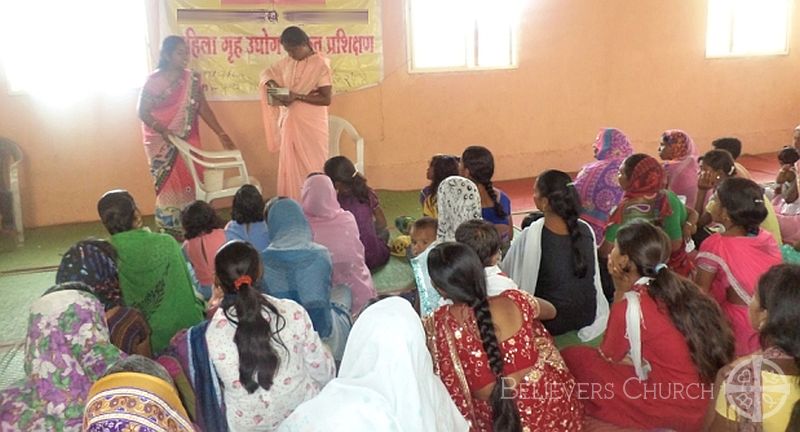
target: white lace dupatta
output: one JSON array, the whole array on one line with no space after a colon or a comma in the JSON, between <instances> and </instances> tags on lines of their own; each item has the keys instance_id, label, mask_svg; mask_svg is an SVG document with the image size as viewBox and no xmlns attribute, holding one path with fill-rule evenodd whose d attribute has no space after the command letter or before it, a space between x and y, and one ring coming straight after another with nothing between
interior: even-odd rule
<instances>
[{"instance_id":1,"label":"white lace dupatta","mask_svg":"<svg viewBox=\"0 0 800 432\"><path fill-rule=\"evenodd\" d=\"M521 234L515 237L509 250L502 262L501 268L515 281L522 290L535 295L541 258L541 236L545 218L541 218L523 230ZM594 249L594 282L596 294L596 310L594 322L578 331L578 337L585 342L593 339L599 336L605 331L609 315L609 305L602 289L596 246ZM587 227L592 236L592 245L596 244L593 229L584 221L579 219L580 223Z\"/></svg>"},{"instance_id":2,"label":"white lace dupatta","mask_svg":"<svg viewBox=\"0 0 800 432\"><path fill-rule=\"evenodd\" d=\"M628 291L624 295L627 302L626 317L626 336L629 342L630 349L629 354L637 376L640 381L646 381L652 366L642 357L641 341L642 315L640 299L640 294L635 291ZM636 281L635 285L648 285L654 278L643 277Z\"/></svg>"}]
</instances>

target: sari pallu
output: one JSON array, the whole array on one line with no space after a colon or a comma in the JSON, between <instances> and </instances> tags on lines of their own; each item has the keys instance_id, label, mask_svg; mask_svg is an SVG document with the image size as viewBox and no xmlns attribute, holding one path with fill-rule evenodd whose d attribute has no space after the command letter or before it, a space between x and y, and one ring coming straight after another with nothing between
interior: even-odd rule
<instances>
[{"instance_id":1,"label":"sari pallu","mask_svg":"<svg viewBox=\"0 0 800 432\"><path fill-rule=\"evenodd\" d=\"M579 195L582 207L581 218L588 222L594 232L598 247L602 243L606 225L609 215L622 198L623 192L617 181L617 175L621 162L633 153L632 148L625 134L621 131L611 128L600 130L593 144L596 161L584 166L575 178L574 185Z\"/></svg>"},{"instance_id":2,"label":"sari pallu","mask_svg":"<svg viewBox=\"0 0 800 432\"><path fill-rule=\"evenodd\" d=\"M173 235L182 235L183 231L180 220L180 213L184 206L195 199L195 190L194 181L185 162L180 156L177 148L148 126L143 124L142 128L146 155L150 165L150 171L155 184L156 198L155 219L159 228ZM198 113L202 97L200 75L186 68L181 77L170 83L161 72L157 71L150 75L142 90L142 98L151 101L153 108L150 114L172 133L190 143L193 147L200 148L200 138L198 124ZM202 176L202 167L196 166L198 174Z\"/></svg>"},{"instance_id":3,"label":"sari pallu","mask_svg":"<svg viewBox=\"0 0 800 432\"><path fill-rule=\"evenodd\" d=\"M277 195L289 197L299 201L301 197L301 189L308 174L314 172L322 172L324 164L328 157L328 107L315 105L300 101L294 101L288 106L272 106L267 103L266 83L271 80L297 94L308 95L321 87L332 86L332 74L329 60L318 53L314 53L299 62L287 56L262 72L259 87L259 92L262 103L262 116L268 149L272 152L280 151L277 181Z\"/></svg>"},{"instance_id":4,"label":"sari pallu","mask_svg":"<svg viewBox=\"0 0 800 432\"><path fill-rule=\"evenodd\" d=\"M26 375L25 382L0 392L0 430L31 431L80 431L85 400L93 382L105 374L109 367L125 355L109 342L108 330L103 315L103 305L89 293L73 290L66 290L48 294L35 301L31 307L28 331L26 342L24 371Z\"/></svg>"},{"instance_id":5,"label":"sari pallu","mask_svg":"<svg viewBox=\"0 0 800 432\"><path fill-rule=\"evenodd\" d=\"M131 372L122 372L106 376L92 386L84 416L83 432L191 432L195 431L172 385L151 375Z\"/></svg>"}]
</instances>

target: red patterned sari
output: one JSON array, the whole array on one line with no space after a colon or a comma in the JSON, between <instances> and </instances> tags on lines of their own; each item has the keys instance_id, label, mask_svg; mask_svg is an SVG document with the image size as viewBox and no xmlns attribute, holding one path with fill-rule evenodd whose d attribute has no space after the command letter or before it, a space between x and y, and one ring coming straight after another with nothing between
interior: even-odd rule
<instances>
[{"instance_id":1,"label":"red patterned sari","mask_svg":"<svg viewBox=\"0 0 800 432\"><path fill-rule=\"evenodd\" d=\"M508 376L516 372L528 370L520 382L505 391L507 395L514 395L524 431L581 431L583 427L583 408L577 397L574 378L567 368L550 335L537 319L539 312L538 305L528 293L516 290L509 290L499 294L512 300L521 311L523 323L515 335L501 342L499 346L505 361L504 375ZM474 313L463 323L459 323L450 312L450 304L439 308L424 323L436 370L461 413L471 423L471 431L493 431L491 402L473 397L473 393L494 382L496 378L489 367L487 355L484 351Z\"/></svg>"},{"instance_id":2,"label":"red patterned sari","mask_svg":"<svg viewBox=\"0 0 800 432\"><path fill-rule=\"evenodd\" d=\"M182 236L183 232L180 220L180 213L183 207L195 199L194 181L188 168L175 146L168 142L158 133L143 123L143 134L145 151L149 161L151 174L154 180L156 193L155 219L158 227L169 234ZM185 140L195 147L200 147L200 138L198 126L198 112L202 98L200 76L186 68L181 77L170 83L163 72L157 71L150 75L142 90L142 99L151 101L152 105L151 115L160 123L166 126L171 133Z\"/></svg>"}]
</instances>

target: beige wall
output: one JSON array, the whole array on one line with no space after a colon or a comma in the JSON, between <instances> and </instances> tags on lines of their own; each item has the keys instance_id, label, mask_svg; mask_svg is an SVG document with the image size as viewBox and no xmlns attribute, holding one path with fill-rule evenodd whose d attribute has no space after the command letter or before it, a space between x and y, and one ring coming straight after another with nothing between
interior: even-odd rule
<instances>
[{"instance_id":1,"label":"beige wall","mask_svg":"<svg viewBox=\"0 0 800 432\"><path fill-rule=\"evenodd\" d=\"M800 63L797 49L787 56L712 60L704 58L706 4L702 1L662 0L527 0L522 18L519 69L468 73L408 74L403 3L399 0L383 0L385 82L374 88L336 96L331 111L349 119L367 139L367 173L372 187L409 190L423 185L426 162L434 151L459 153L467 144L487 144L496 155L498 179L529 177L550 166L573 171L592 157L589 144L600 126L616 126L627 132L638 150L654 153L659 133L666 128L684 128L704 150L716 135L737 135L744 140L746 153L769 151L787 143L800 116L793 112L800 100L800 87L794 85ZM116 98L92 98L68 109L44 108L25 95L8 95L0 76L0 134L20 142L27 157L22 177L26 226L38 226L95 219L95 202L103 191L120 186L131 190L146 214L152 212L154 198L135 111L136 91ZM271 194L275 187L276 156L266 152L259 120L259 106L254 102L213 103L218 118L242 150L250 168ZM206 145L217 145L207 128L203 128ZM799 31L795 31L790 45L796 49Z\"/></svg>"}]
</instances>

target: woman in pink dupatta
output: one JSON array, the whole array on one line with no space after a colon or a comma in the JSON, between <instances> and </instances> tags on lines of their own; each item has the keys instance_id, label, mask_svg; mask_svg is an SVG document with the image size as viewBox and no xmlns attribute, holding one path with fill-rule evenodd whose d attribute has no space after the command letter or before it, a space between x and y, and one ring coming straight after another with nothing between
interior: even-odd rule
<instances>
[{"instance_id":1,"label":"woman in pink dupatta","mask_svg":"<svg viewBox=\"0 0 800 432\"><path fill-rule=\"evenodd\" d=\"M728 178L719 187L709 202L709 211L714 221L724 226L724 232L713 234L702 242L696 259L697 269L695 281L701 289L710 294L721 306L732 327L736 341L736 357L751 354L760 348L757 332L752 328L748 314L748 307L752 302L758 279L772 267L782 262L782 256L777 242L770 233L759 226L767 215L762 188L751 180L739 178Z\"/></svg>"},{"instance_id":2,"label":"woman in pink dupatta","mask_svg":"<svg viewBox=\"0 0 800 432\"><path fill-rule=\"evenodd\" d=\"M324 174L310 176L305 182L302 188L302 207L313 233L313 241L327 247L331 255L333 265L332 286L347 285L352 291L352 313L356 316L369 299L377 296L369 270L365 262L364 247L360 240L358 227L354 216L349 212L341 208L331 179Z\"/></svg>"},{"instance_id":3,"label":"woman in pink dupatta","mask_svg":"<svg viewBox=\"0 0 800 432\"><path fill-rule=\"evenodd\" d=\"M145 151L149 161L151 174L154 180L156 192L155 220L160 229L182 240L183 232L180 220L180 214L184 207L195 200L194 181L188 168L175 146L168 141L165 136L174 135L183 139L193 146L200 148L198 113L218 136L224 147L228 149L236 148L233 143L218 122L204 95L199 74L187 68L189 55L185 41L180 36L168 36L162 43L158 67L148 78L141 92L138 107L138 113L141 120Z\"/></svg>"},{"instance_id":4,"label":"woman in pink dupatta","mask_svg":"<svg viewBox=\"0 0 800 432\"><path fill-rule=\"evenodd\" d=\"M685 197L684 203L691 206L695 203L698 190L697 182L699 171L699 165L697 161L697 153L695 145L691 137L682 130L673 129L666 131L662 134L659 149L659 155L665 162L664 166L666 171L669 190L673 191L676 195Z\"/></svg>"},{"instance_id":5,"label":"woman in pink dupatta","mask_svg":"<svg viewBox=\"0 0 800 432\"><path fill-rule=\"evenodd\" d=\"M262 72L259 91L262 102L262 113L268 149L272 152L280 151L277 184L277 194L299 200L301 188L308 174L314 172L321 172L328 157L328 106L331 102L332 88L332 74L329 61L311 47L307 34L297 27L292 26L285 29L281 36L281 43L289 56L279 61ZM275 95L271 89L278 88L289 88L289 94L285 96ZM267 103L268 93L280 106L274 106Z\"/></svg>"}]
</instances>

